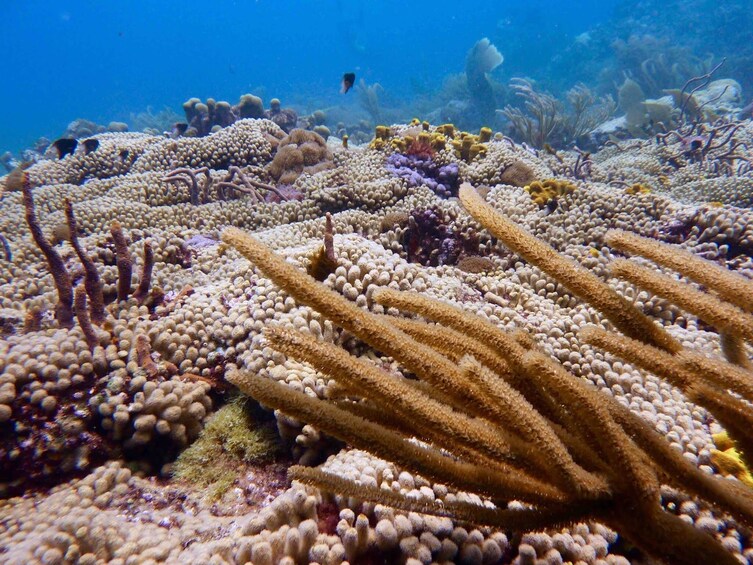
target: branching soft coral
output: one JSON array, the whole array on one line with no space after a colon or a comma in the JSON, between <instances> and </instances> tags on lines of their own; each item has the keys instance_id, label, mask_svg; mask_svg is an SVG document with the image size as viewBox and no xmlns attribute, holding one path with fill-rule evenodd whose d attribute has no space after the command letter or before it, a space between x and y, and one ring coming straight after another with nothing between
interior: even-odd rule
<instances>
[{"instance_id":1,"label":"branching soft coral","mask_svg":"<svg viewBox=\"0 0 753 565\"><path fill-rule=\"evenodd\" d=\"M614 113L616 106L611 97L596 98L585 85L579 84L567 92L568 107L549 93L538 91L532 82L526 79L516 78L511 81L511 87L522 100L524 109L508 105L501 112L510 122L513 136L537 148L542 148L548 144L554 146L565 146L573 143L580 137L586 134L605 121Z\"/></svg>"},{"instance_id":2,"label":"branching soft coral","mask_svg":"<svg viewBox=\"0 0 753 565\"><path fill-rule=\"evenodd\" d=\"M753 524L753 495L739 485L706 475L670 447L666 441L627 408L573 376L526 341L507 334L485 320L417 294L381 289L372 296L381 305L408 311L439 323L443 332L418 332L391 318L370 313L325 287L240 230L229 228L222 236L297 301L309 306L385 355L391 356L423 383L397 378L331 344L293 330L278 328L268 330L266 337L275 349L308 363L337 380L356 401L332 403L313 398L267 378L236 371L227 378L262 403L314 425L322 431L430 479L492 500L493 506L451 503L418 502L376 487L365 486L324 471L294 468L291 476L308 484L396 507L519 531L556 527L584 520L597 520L612 527L652 556L670 563L693 562L734 564L738 561L710 536L661 508L661 484L670 484L702 499L748 525ZM494 224L500 217L464 186L460 198L476 219L502 233ZM533 257L557 253L539 246ZM512 499L526 503L523 508L507 506ZM457 361L458 350L474 355Z\"/></svg>"},{"instance_id":3,"label":"branching soft coral","mask_svg":"<svg viewBox=\"0 0 753 565\"><path fill-rule=\"evenodd\" d=\"M439 325L372 314L318 283L239 230L228 229L223 236L285 291L382 353L393 358L422 383L396 378L334 346L295 331L276 327L265 335L275 349L308 363L336 379L352 399L335 405L298 393L281 384L252 374L234 373L228 378L245 392L340 439L436 481L488 498L494 506L418 502L318 470L293 469L292 477L311 485L413 511L442 515L513 530L528 530L565 525L581 520L597 520L613 528L650 555L666 562L736 563L736 558L711 536L662 508L662 484L677 488L734 517L741 525L753 525L753 493L742 485L704 474L675 450L642 419L608 395L601 394L538 351L532 341L508 334L485 320L419 294L380 289L371 296L381 306L410 312ZM751 399L753 383L747 368L724 364L687 350L666 331L599 279L491 208L469 184L463 184L458 195L465 209L502 243L602 312L623 335L594 327L581 331L580 338L661 376L684 391L690 400L711 411L735 439L745 462L753 451L749 406L728 391ZM725 327L734 350L742 339L752 340L747 329L749 301L741 295L727 297L730 288L743 288L750 297L749 281L699 260L689 260L668 246L616 232L607 237L608 244L648 256L663 265L678 264L678 270L690 278L712 282L717 295L742 308ZM709 299L690 294L684 309L707 317ZM651 291L676 293L667 280ZM511 498L528 504L523 509L507 506ZM624 261L615 265L615 272L628 273ZM729 325L738 319L743 326Z\"/></svg>"}]
</instances>

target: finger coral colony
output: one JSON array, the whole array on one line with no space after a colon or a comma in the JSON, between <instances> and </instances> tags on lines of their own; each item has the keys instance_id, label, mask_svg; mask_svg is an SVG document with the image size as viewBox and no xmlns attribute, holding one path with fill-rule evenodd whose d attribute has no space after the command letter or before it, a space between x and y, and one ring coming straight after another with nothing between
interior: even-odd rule
<instances>
[{"instance_id":1,"label":"finger coral colony","mask_svg":"<svg viewBox=\"0 0 753 565\"><path fill-rule=\"evenodd\" d=\"M237 563L270 564L409 563L521 564L744 563L753 558L753 211L753 123L718 109L733 81L714 85L715 65L661 99L647 100L675 78L657 59L620 86L621 131L599 129L617 107L578 84L562 103L527 79L512 82L519 104L496 111L510 120L507 133L416 119L406 123L327 127L321 110L307 116L247 93L237 104L193 98L184 104L185 119L166 132L132 133L77 124L81 132L0 179L0 563ZM488 75L504 58L487 39L469 54L465 82L483 120L494 120L494 85ZM359 80L355 96L374 120L387 119L382 87ZM166 112L137 116L145 124L159 123Z\"/></svg>"}]
</instances>

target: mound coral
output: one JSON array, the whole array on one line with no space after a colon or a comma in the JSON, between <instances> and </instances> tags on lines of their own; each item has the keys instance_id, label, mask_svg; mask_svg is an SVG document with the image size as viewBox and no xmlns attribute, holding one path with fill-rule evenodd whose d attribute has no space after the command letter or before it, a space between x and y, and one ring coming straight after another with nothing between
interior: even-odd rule
<instances>
[{"instance_id":1,"label":"mound coral","mask_svg":"<svg viewBox=\"0 0 753 565\"><path fill-rule=\"evenodd\" d=\"M280 100L274 97L270 102L270 109L265 112L265 117L275 123L286 133L290 134L295 127L296 129L298 118L297 114L292 108L282 108Z\"/></svg>"},{"instance_id":2,"label":"mound coral","mask_svg":"<svg viewBox=\"0 0 753 565\"><path fill-rule=\"evenodd\" d=\"M250 94L245 94L240 97L240 100L238 106L238 112L241 119L250 118L260 118L265 117L262 99L260 97Z\"/></svg>"},{"instance_id":3,"label":"mound coral","mask_svg":"<svg viewBox=\"0 0 753 565\"><path fill-rule=\"evenodd\" d=\"M261 98L252 94L243 94L236 105L232 106L227 101L216 101L212 97L203 102L197 98L191 98L183 104L187 124L177 124L173 136L202 137L231 125L240 119L253 118L268 118L279 126L288 134L296 126L298 117L294 110L287 108L281 108L279 100L275 98L270 101L270 109L265 111Z\"/></svg>"},{"instance_id":4,"label":"mound coral","mask_svg":"<svg viewBox=\"0 0 753 565\"><path fill-rule=\"evenodd\" d=\"M535 181L535 174L531 167L520 161L515 161L505 167L500 177L501 184L505 184L523 188Z\"/></svg>"},{"instance_id":5,"label":"mound coral","mask_svg":"<svg viewBox=\"0 0 753 565\"><path fill-rule=\"evenodd\" d=\"M396 227L404 227L408 225L410 215L406 212L390 212L381 219L380 226L381 231L387 231Z\"/></svg>"},{"instance_id":6,"label":"mound coral","mask_svg":"<svg viewBox=\"0 0 753 565\"><path fill-rule=\"evenodd\" d=\"M490 258L473 255L469 255L461 258L457 263L457 268L468 273L477 274L494 270L496 266Z\"/></svg>"},{"instance_id":7,"label":"mound coral","mask_svg":"<svg viewBox=\"0 0 753 565\"><path fill-rule=\"evenodd\" d=\"M229 125L235 120L230 105L226 102L222 101L218 102L211 98L207 99L206 103L201 102L199 98L191 98L182 105L186 116L187 126L183 133L190 137L201 136L205 136L211 133Z\"/></svg>"},{"instance_id":8,"label":"mound coral","mask_svg":"<svg viewBox=\"0 0 753 565\"><path fill-rule=\"evenodd\" d=\"M331 152L328 148L324 139L317 133L296 128L280 141L274 158L268 167L269 174L280 183L291 184L302 174L312 174L329 169L333 167L333 157Z\"/></svg>"}]
</instances>

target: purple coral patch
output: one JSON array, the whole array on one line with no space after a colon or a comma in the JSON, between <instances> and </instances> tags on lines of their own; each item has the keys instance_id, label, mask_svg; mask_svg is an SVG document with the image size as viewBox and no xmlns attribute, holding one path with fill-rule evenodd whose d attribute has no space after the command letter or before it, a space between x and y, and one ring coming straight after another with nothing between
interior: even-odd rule
<instances>
[{"instance_id":1,"label":"purple coral patch","mask_svg":"<svg viewBox=\"0 0 753 565\"><path fill-rule=\"evenodd\" d=\"M386 169L396 176L407 180L409 187L425 185L442 198L449 198L457 195L460 182L458 165L454 163L439 165L430 158L422 156L410 155L405 155L398 153L394 153L387 158Z\"/></svg>"},{"instance_id":2,"label":"purple coral patch","mask_svg":"<svg viewBox=\"0 0 753 565\"><path fill-rule=\"evenodd\" d=\"M409 226L404 236L404 246L406 250L408 261L420 263L427 266L448 265L455 265L461 257L468 255L477 255L479 248L479 240L476 234L459 230L457 226L447 224L436 210L430 209L417 209L412 211L409 220Z\"/></svg>"}]
</instances>

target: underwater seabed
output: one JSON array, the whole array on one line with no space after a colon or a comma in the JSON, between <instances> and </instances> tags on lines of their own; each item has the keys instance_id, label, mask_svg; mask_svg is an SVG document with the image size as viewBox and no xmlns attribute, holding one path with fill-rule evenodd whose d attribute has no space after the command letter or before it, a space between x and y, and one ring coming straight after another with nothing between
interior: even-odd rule
<instances>
[{"instance_id":1,"label":"underwater seabed","mask_svg":"<svg viewBox=\"0 0 753 565\"><path fill-rule=\"evenodd\" d=\"M753 390L749 345L753 339L753 179L750 169L753 121L741 121L724 131L728 145L694 145L680 135L608 142L593 152L537 150L485 128L471 133L425 121L379 127L370 142L361 144L294 128L287 132L268 118L241 118L200 138L116 132L95 134L87 147L19 169L0 179L0 521L0 560L4 563L564 563L741 563L752 556L753 484L749 471Z\"/></svg>"}]
</instances>

